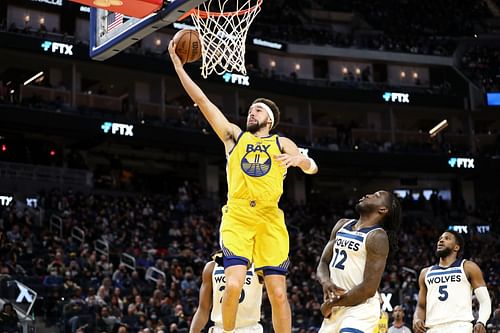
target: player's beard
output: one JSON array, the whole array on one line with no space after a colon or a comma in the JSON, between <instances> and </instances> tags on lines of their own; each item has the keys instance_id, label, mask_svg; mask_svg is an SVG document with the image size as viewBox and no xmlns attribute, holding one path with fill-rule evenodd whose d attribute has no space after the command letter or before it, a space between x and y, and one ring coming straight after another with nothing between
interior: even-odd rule
<instances>
[{"instance_id":1,"label":"player's beard","mask_svg":"<svg viewBox=\"0 0 500 333\"><path fill-rule=\"evenodd\" d=\"M436 256L440 258L444 258L448 256L452 253L452 249L450 248L444 248L440 250L436 250Z\"/></svg>"},{"instance_id":2,"label":"player's beard","mask_svg":"<svg viewBox=\"0 0 500 333\"><path fill-rule=\"evenodd\" d=\"M268 125L265 122L261 123L257 120L255 120L255 123L251 123L251 124L247 122L247 131L253 134L255 133L266 126Z\"/></svg>"},{"instance_id":3,"label":"player's beard","mask_svg":"<svg viewBox=\"0 0 500 333\"><path fill-rule=\"evenodd\" d=\"M364 204L361 202L360 202L356 204L355 209L356 212L361 215L369 213L375 209L376 208L369 204Z\"/></svg>"}]
</instances>

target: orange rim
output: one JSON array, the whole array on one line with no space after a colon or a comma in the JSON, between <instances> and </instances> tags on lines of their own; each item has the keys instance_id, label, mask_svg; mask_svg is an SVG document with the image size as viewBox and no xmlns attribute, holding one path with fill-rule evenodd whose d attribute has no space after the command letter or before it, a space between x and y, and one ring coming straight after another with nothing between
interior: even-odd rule
<instances>
[{"instance_id":1,"label":"orange rim","mask_svg":"<svg viewBox=\"0 0 500 333\"><path fill-rule=\"evenodd\" d=\"M209 12L197 9L192 9L184 14L179 20L182 20L189 16L193 14L201 18L205 19L209 17L219 17L223 16L227 17L232 16L237 16L246 14L254 11L261 6L263 0L258 0L256 5L252 7L245 9L237 11L227 12Z\"/></svg>"}]
</instances>

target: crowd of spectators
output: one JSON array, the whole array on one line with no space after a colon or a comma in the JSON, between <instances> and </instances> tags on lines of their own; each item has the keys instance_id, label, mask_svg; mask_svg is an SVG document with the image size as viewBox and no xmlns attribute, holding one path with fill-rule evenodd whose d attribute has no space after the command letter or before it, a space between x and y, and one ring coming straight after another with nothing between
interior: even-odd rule
<instances>
[{"instance_id":1,"label":"crowd of spectators","mask_svg":"<svg viewBox=\"0 0 500 333\"><path fill-rule=\"evenodd\" d=\"M456 37L469 36L486 31L482 21L492 15L483 1L465 0L458 3L451 0L442 0L423 3L415 0L410 0L394 6L382 0L368 1L330 1L326 0L286 1L263 2L263 9L255 21L250 31L250 36L270 38L292 43L326 45L345 47L446 56L450 56L456 48ZM54 28L50 33L43 23L33 25L29 20L22 26L3 21L1 25L10 32L37 35L43 37L49 34L54 38L73 43L88 43L88 41L77 41L71 36ZM358 18L350 23L347 29L336 29L332 23L316 19L307 12L311 9L352 13ZM368 24L360 24L361 20Z\"/></svg>"},{"instance_id":2,"label":"crowd of spectators","mask_svg":"<svg viewBox=\"0 0 500 333\"><path fill-rule=\"evenodd\" d=\"M193 314L196 309L202 269L212 252L218 248L217 232L220 219L217 208L221 203L207 201L196 185L185 182L178 185L172 193L160 196L114 196L53 190L39 195L39 206L45 209L47 217L56 214L62 218L63 233L51 232L45 219L41 224L22 206L14 204L0 208L0 274L10 275L39 292L40 299L35 309L36 314L44 319L45 325L58 327L61 333L103 332L112 333L138 332L142 333L187 332ZM390 293L406 308L406 325L410 324L418 288L416 278L420 269L435 262L433 255L438 235L450 224L467 223L473 216L483 223L489 223L494 229L499 217L498 207L484 200L475 211L468 210L458 201L452 205L438 196L436 191L428 200L421 194L415 201L410 193L402 201L404 216L398 251L394 261L388 265L379 291ZM319 307L322 300L322 289L315 279L316 265L334 224L340 217L356 217L353 208L357 198L352 197L348 202L329 202L324 200L313 200L307 205L283 201L282 205L290 234L292 264L288 278L288 294L291 305L294 332L317 332L321 323ZM474 233L468 235L465 256L477 262L483 270L493 300L494 310L500 306L500 245L495 233L485 235ZM266 332L271 330L270 305L264 293L262 323ZM109 257L95 250L94 242L99 239L109 243ZM165 278L149 279L144 272L152 266L165 274ZM134 270L126 262L120 259L123 252L132 255L137 262ZM86 234L82 242L70 236L74 227L81 228ZM498 320L499 309L492 323Z\"/></svg>"},{"instance_id":3,"label":"crowd of spectators","mask_svg":"<svg viewBox=\"0 0 500 333\"><path fill-rule=\"evenodd\" d=\"M256 27L251 33L264 37L297 43L325 45L340 47L354 47L366 49L446 56L450 56L455 51L457 44L456 37L471 36L486 31L483 19L493 16L484 2L468 0L457 3L451 0L444 0L422 3L415 0L406 1L395 6L381 0L371 1L315 1L275 1L270 4L264 4L264 9L255 21ZM353 13L359 17L350 24L348 31L336 31L333 24L329 24L310 17L307 13L307 9L313 9L327 11ZM360 20L369 23L370 28L360 24Z\"/></svg>"},{"instance_id":4,"label":"crowd of spectators","mask_svg":"<svg viewBox=\"0 0 500 333\"><path fill-rule=\"evenodd\" d=\"M345 7L351 4L352 11L361 13L366 20L375 28L379 29L390 35L401 35L411 36L415 35L424 36L449 36L453 37L472 36L485 30L482 20L493 16L485 3L472 0L465 0L458 3L452 0L442 0L423 3L416 0L408 0L396 5L388 5L384 0L364 1L340 1L330 2L326 0L319 0L320 5L334 9L341 4Z\"/></svg>"},{"instance_id":5,"label":"crowd of spectators","mask_svg":"<svg viewBox=\"0 0 500 333\"><path fill-rule=\"evenodd\" d=\"M396 131L396 135L394 143L388 136L387 131L378 131L363 124L358 124L352 121L347 123L326 123L314 125L312 132L312 138L307 135L302 125L296 123L290 119L283 119L278 131L283 130L280 134L292 137L301 145L333 151L395 153L426 154L457 154L491 156L500 154L500 134L493 132L487 134L499 136L493 144L484 144L479 141L474 149L463 139L464 133L459 131L455 132L448 130L442 136L432 139L426 134L428 129L421 128L407 138L405 132ZM212 131L198 109L186 102L173 100L167 106L169 113L164 122L157 118L149 117L139 114L112 114L98 110L89 112L67 107L63 111L73 114L77 113L81 116L99 116L107 120L112 119L119 122L138 122L141 118L149 124L191 131L199 131L209 135ZM47 142L42 145L35 143L24 143L17 141L18 148L15 152L11 145L10 151L0 156L0 160L15 162L59 166L67 166L71 168L87 168L86 164L82 157L81 152L73 150L69 151L65 155L49 156L48 151L57 144ZM39 109L58 112L57 102L44 101L37 96L23 99L22 103L14 103L32 109ZM232 121L244 128L246 116L244 110L240 110L238 117L230 117ZM386 139L375 139L377 135L382 135Z\"/></svg>"},{"instance_id":6,"label":"crowd of spectators","mask_svg":"<svg viewBox=\"0 0 500 333\"><path fill-rule=\"evenodd\" d=\"M363 152L386 153L427 154L451 155L456 154L460 154L469 155L473 154L471 148L467 145L454 142L448 139L447 133L437 138L430 138L426 132L420 129L416 138L408 139L396 139L396 142L392 142L388 139L378 139L373 137L376 131L372 132L365 128L355 125L355 121L347 125L340 124L334 127L335 131L333 134L319 137L315 139L311 145L316 148L334 151L346 151ZM489 146L476 152L482 155L494 155L500 152L500 141L495 148ZM357 135L355 130L367 130L369 134ZM305 140L306 144L309 141Z\"/></svg>"},{"instance_id":7,"label":"crowd of spectators","mask_svg":"<svg viewBox=\"0 0 500 333\"><path fill-rule=\"evenodd\" d=\"M474 82L482 88L485 92L496 91L500 91L500 49L488 46L483 46L477 45L468 49L462 57L461 67L464 73Z\"/></svg>"}]
</instances>

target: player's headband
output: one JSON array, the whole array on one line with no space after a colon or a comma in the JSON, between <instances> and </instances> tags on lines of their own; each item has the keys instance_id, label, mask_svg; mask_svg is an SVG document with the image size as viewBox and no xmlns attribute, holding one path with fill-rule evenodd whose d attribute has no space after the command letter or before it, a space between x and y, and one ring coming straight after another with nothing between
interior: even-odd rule
<instances>
[{"instance_id":1,"label":"player's headband","mask_svg":"<svg viewBox=\"0 0 500 333\"><path fill-rule=\"evenodd\" d=\"M270 107L266 104L262 102L258 102L253 104L252 103L251 107L259 107L266 111L271 121L271 128L273 128L274 124L274 115Z\"/></svg>"}]
</instances>

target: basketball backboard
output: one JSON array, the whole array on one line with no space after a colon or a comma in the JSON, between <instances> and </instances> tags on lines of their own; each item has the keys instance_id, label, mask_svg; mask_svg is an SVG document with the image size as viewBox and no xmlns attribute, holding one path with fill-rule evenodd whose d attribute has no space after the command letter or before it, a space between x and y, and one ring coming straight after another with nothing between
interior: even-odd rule
<instances>
[{"instance_id":1,"label":"basketball backboard","mask_svg":"<svg viewBox=\"0 0 500 333\"><path fill-rule=\"evenodd\" d=\"M188 11L207 0L165 0L163 7L158 11L150 14L142 19L125 16L121 14L97 8L91 8L90 15L90 43L89 51L91 59L100 60L105 60L115 55L144 37L174 22L182 16Z\"/></svg>"}]
</instances>

